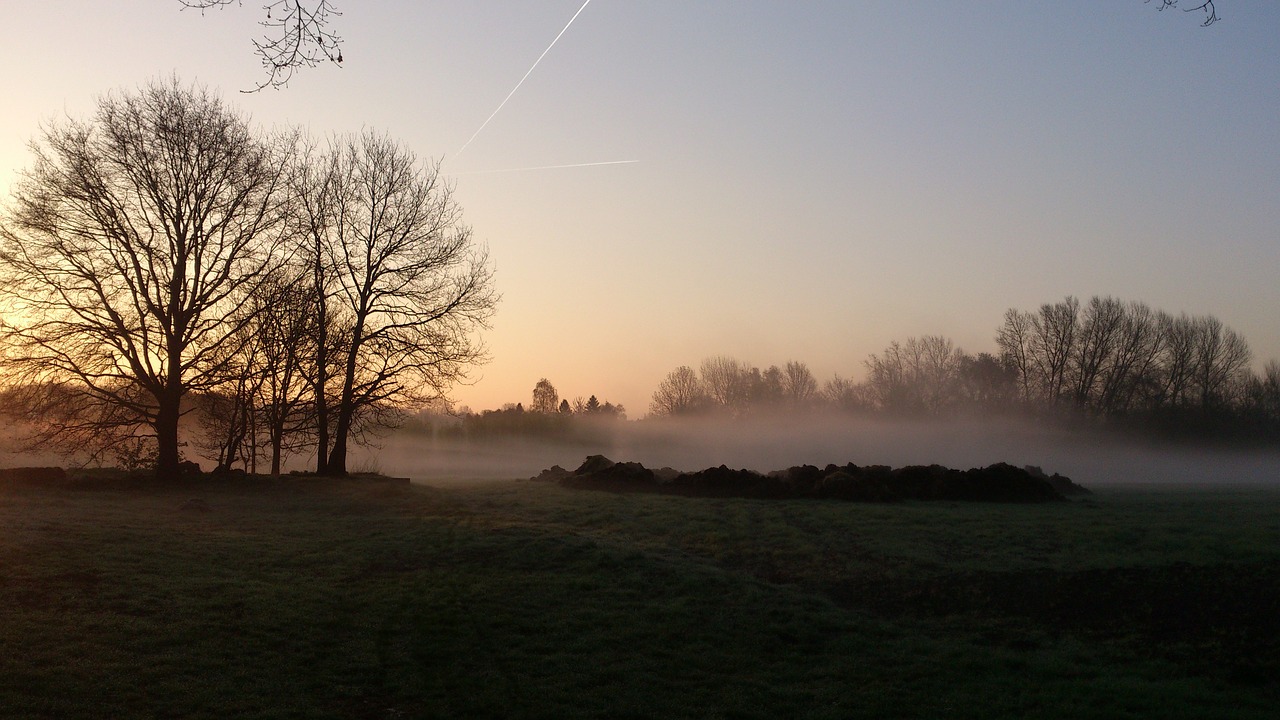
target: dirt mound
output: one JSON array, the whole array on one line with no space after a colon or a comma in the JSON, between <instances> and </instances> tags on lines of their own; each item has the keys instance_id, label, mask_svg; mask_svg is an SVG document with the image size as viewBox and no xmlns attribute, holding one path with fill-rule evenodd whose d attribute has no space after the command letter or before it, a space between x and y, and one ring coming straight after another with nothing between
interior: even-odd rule
<instances>
[{"instance_id":1,"label":"dirt mound","mask_svg":"<svg viewBox=\"0 0 1280 720\"><path fill-rule=\"evenodd\" d=\"M1055 473L1049 476L1038 466L1028 465L1022 468L1034 477L1046 480L1056 491L1065 496L1089 495L1093 492L1074 482L1068 477Z\"/></svg>"},{"instance_id":2,"label":"dirt mound","mask_svg":"<svg viewBox=\"0 0 1280 720\"><path fill-rule=\"evenodd\" d=\"M607 490L618 492L655 492L656 482L654 472L635 462L616 463L601 455L594 455L588 457L577 470L559 480L560 484L570 487Z\"/></svg>"},{"instance_id":3,"label":"dirt mound","mask_svg":"<svg viewBox=\"0 0 1280 720\"><path fill-rule=\"evenodd\" d=\"M537 476L530 478L531 481L542 482L558 482L572 475L569 471L558 465L553 465L551 468L545 469Z\"/></svg>"},{"instance_id":4,"label":"dirt mound","mask_svg":"<svg viewBox=\"0 0 1280 720\"><path fill-rule=\"evenodd\" d=\"M881 478L863 474L856 474L840 469L821 478L814 488L816 497L840 499L859 502L897 502L903 499L901 495L895 491Z\"/></svg>"},{"instance_id":5,"label":"dirt mound","mask_svg":"<svg viewBox=\"0 0 1280 720\"><path fill-rule=\"evenodd\" d=\"M879 465L860 467L852 463L843 466L829 465L821 470L809 464L764 474L745 469L732 469L722 465L691 473L678 473L666 467L656 472L634 462L617 463L601 455L590 456L572 473L558 466L545 470L532 480L557 482L568 487L624 492L645 492L697 497L730 497L768 499L815 498L863 502L896 502L906 500L1020 503L1060 501L1066 499L1057 487L1078 488L1074 493L1089 492L1060 475L1046 476L1037 468L1019 468L1003 463L963 471L936 465L895 468Z\"/></svg>"},{"instance_id":6,"label":"dirt mound","mask_svg":"<svg viewBox=\"0 0 1280 720\"><path fill-rule=\"evenodd\" d=\"M673 494L706 497L728 497L781 498L789 496L788 488L777 479L748 470L735 470L721 465L697 472L679 474L663 485L663 491Z\"/></svg>"}]
</instances>

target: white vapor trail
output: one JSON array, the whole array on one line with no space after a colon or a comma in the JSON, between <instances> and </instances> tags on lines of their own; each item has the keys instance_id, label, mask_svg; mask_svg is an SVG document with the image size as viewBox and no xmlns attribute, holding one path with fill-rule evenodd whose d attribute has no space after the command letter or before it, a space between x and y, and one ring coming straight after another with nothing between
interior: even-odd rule
<instances>
[{"instance_id":1,"label":"white vapor trail","mask_svg":"<svg viewBox=\"0 0 1280 720\"><path fill-rule=\"evenodd\" d=\"M493 112L463 145L457 154L461 154L500 111L530 75L540 62L573 23L581 12L587 7L591 0L586 0L560 32L537 59L516 85Z\"/></svg>"},{"instance_id":2,"label":"white vapor trail","mask_svg":"<svg viewBox=\"0 0 1280 720\"><path fill-rule=\"evenodd\" d=\"M631 164L639 162L638 160L616 160L614 161L607 161L526 167L464 172L460 173L450 173L451 176L459 176L489 174L511 172L518 172L553 169L573 168L627 164Z\"/></svg>"}]
</instances>

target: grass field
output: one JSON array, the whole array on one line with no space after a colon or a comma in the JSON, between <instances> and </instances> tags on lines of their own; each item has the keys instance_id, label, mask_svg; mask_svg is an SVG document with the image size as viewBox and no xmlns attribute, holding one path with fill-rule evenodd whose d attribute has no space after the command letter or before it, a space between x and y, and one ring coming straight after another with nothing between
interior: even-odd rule
<instances>
[{"instance_id":1,"label":"grass field","mask_svg":"<svg viewBox=\"0 0 1280 720\"><path fill-rule=\"evenodd\" d=\"M162 488L112 481L54 488L11 483L0 487L0 714L6 717L366 717L601 717L777 718L937 717L1272 717L1280 695L1280 491L1252 488L1207 490L1107 489L1085 501L1029 506L946 504L861 505L811 501L704 500L567 490L551 484L495 482L434 488L377 482L253 479Z\"/></svg>"}]
</instances>

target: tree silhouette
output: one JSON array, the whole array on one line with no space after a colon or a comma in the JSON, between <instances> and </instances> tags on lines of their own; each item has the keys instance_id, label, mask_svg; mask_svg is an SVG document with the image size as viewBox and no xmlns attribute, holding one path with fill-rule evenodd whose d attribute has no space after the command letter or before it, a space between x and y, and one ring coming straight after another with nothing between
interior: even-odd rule
<instances>
[{"instance_id":1,"label":"tree silhouette","mask_svg":"<svg viewBox=\"0 0 1280 720\"><path fill-rule=\"evenodd\" d=\"M339 287L336 267L329 256L331 238L343 218L338 209L342 196L342 177L338 153L331 148L323 149L309 139L295 156L289 175L290 231L296 239L298 272L303 276L313 321L314 334L306 349L308 357L301 367L310 386L312 425L315 431L316 473L327 474L336 395L332 386L335 378L341 377L342 359L347 345L350 323L337 298Z\"/></svg>"},{"instance_id":2,"label":"tree silhouette","mask_svg":"<svg viewBox=\"0 0 1280 720\"><path fill-rule=\"evenodd\" d=\"M542 378L536 383L532 393L531 411L542 413L553 413L557 411L560 401L557 389L546 378Z\"/></svg>"},{"instance_id":3,"label":"tree silhouette","mask_svg":"<svg viewBox=\"0 0 1280 720\"><path fill-rule=\"evenodd\" d=\"M733 412L742 412L749 402L751 395L751 377L750 366L733 358L725 356L716 356L705 359L700 366L700 376L702 385L713 402L720 407Z\"/></svg>"},{"instance_id":4,"label":"tree silhouette","mask_svg":"<svg viewBox=\"0 0 1280 720\"><path fill-rule=\"evenodd\" d=\"M801 408L809 406L814 400L818 393L817 381L806 364L799 361L788 361L785 366L783 384L784 395L788 403L794 407Z\"/></svg>"},{"instance_id":5,"label":"tree silhouette","mask_svg":"<svg viewBox=\"0 0 1280 720\"><path fill-rule=\"evenodd\" d=\"M657 416L673 416L686 415L702 411L709 406L711 399L695 371L690 366L680 366L668 374L653 394L650 406L650 413Z\"/></svg>"},{"instance_id":6,"label":"tree silhouette","mask_svg":"<svg viewBox=\"0 0 1280 720\"><path fill-rule=\"evenodd\" d=\"M307 381L308 364L315 356L315 345L321 337L310 288L304 279L296 276L281 275L272 279L261 293L250 299L250 305L257 319L250 328L255 338L251 371L258 377L253 405L257 417L255 424L266 443L272 476L279 476L284 456L308 445L315 438L311 382Z\"/></svg>"},{"instance_id":7,"label":"tree silhouette","mask_svg":"<svg viewBox=\"0 0 1280 720\"><path fill-rule=\"evenodd\" d=\"M255 293L280 262L284 205L281 192L288 148L254 132L245 119L201 87L180 85L176 79L150 82L137 91L103 95L92 120L49 124L32 147L36 159L19 184L0 231L0 361L7 381L33 389L23 405L5 408L36 423L36 442L101 451L133 445L141 435L155 437L156 471L167 478L179 472L179 421L187 394L205 392L220 382L251 317L241 309L242 299Z\"/></svg>"},{"instance_id":8,"label":"tree silhouette","mask_svg":"<svg viewBox=\"0 0 1280 720\"><path fill-rule=\"evenodd\" d=\"M323 185L331 196L306 211L325 214L303 222L314 230L331 290L329 301L345 315L346 326L333 419L332 445L324 471L344 475L350 437L362 414L418 405L441 397L450 385L464 377L469 366L484 359L484 350L473 332L485 326L497 302L486 252L472 243L470 228L463 224L450 187L439 178L438 165L422 165L409 150L378 134L368 132L335 140L328 157L316 160L333 178Z\"/></svg>"}]
</instances>

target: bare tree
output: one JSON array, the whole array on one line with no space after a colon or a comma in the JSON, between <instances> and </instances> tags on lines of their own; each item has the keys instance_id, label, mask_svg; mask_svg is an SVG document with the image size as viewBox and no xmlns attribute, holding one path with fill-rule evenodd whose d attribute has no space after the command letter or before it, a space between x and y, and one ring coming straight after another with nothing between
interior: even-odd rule
<instances>
[{"instance_id":1,"label":"bare tree","mask_svg":"<svg viewBox=\"0 0 1280 720\"><path fill-rule=\"evenodd\" d=\"M1113 364L1124 329L1126 310L1122 302L1111 297L1101 298L1094 295L1081 311L1077 336L1069 354L1069 381L1076 404L1080 407L1096 407L1099 393L1099 387L1105 372Z\"/></svg>"},{"instance_id":2,"label":"bare tree","mask_svg":"<svg viewBox=\"0 0 1280 720\"><path fill-rule=\"evenodd\" d=\"M36 160L19 183L0 233L0 300L5 311L0 333L4 373L12 383L64 388L76 401L38 432L38 440L66 445L107 447L135 442L139 432L155 436L157 473L168 478L179 471L179 421L187 393L206 391L218 382L246 319L236 308L239 298L251 294L278 261L282 209L281 196L285 153L255 133L246 120L204 89L169 80L152 82L136 91L103 95L92 120L49 124L32 147Z\"/></svg>"},{"instance_id":3,"label":"bare tree","mask_svg":"<svg viewBox=\"0 0 1280 720\"><path fill-rule=\"evenodd\" d=\"M1026 404L1034 399L1034 385L1033 366L1031 358L1032 316L1028 313L1009 308L1004 317L1004 322L998 331L996 340L1003 360L1017 371L1021 400Z\"/></svg>"},{"instance_id":4,"label":"bare tree","mask_svg":"<svg viewBox=\"0 0 1280 720\"><path fill-rule=\"evenodd\" d=\"M1039 379L1042 398L1050 405L1056 405L1063 397L1068 384L1071 354L1079 324L1079 300L1069 295L1063 302L1042 305L1037 315L1032 316L1031 357Z\"/></svg>"},{"instance_id":5,"label":"bare tree","mask_svg":"<svg viewBox=\"0 0 1280 720\"><path fill-rule=\"evenodd\" d=\"M892 342L880 355L872 354L865 363L869 374L867 385L880 409L901 413L940 413L957 399L962 352L956 348L950 339L940 336L925 336L920 338L911 337L904 343Z\"/></svg>"},{"instance_id":6,"label":"bare tree","mask_svg":"<svg viewBox=\"0 0 1280 720\"><path fill-rule=\"evenodd\" d=\"M253 471L256 458L257 421L258 417L256 404L263 379L263 374L255 361L262 348L262 339L250 322L243 327L235 342L224 345L227 357L221 365L221 379L195 398L202 433L195 443L206 456L215 460L214 473L230 471L239 461L246 471ZM256 310L255 297L246 298L242 308L246 313Z\"/></svg>"},{"instance_id":7,"label":"bare tree","mask_svg":"<svg viewBox=\"0 0 1280 720\"><path fill-rule=\"evenodd\" d=\"M710 404L710 397L695 371L688 366L680 366L668 374L653 394L650 406L650 413L657 416L675 416L692 414L703 410Z\"/></svg>"},{"instance_id":8,"label":"bare tree","mask_svg":"<svg viewBox=\"0 0 1280 720\"><path fill-rule=\"evenodd\" d=\"M334 141L336 177L330 219L323 224L323 249L333 274L333 301L349 315L350 328L343 357L331 450L326 471L345 475L349 440L360 414L393 406L410 407L443 396L452 384L464 378L470 366L484 360L484 350L474 332L486 326L498 301L486 252L473 244L470 228L464 225L450 187L441 180L437 165L420 165L413 153L381 135L369 132Z\"/></svg>"},{"instance_id":9,"label":"bare tree","mask_svg":"<svg viewBox=\"0 0 1280 720\"><path fill-rule=\"evenodd\" d=\"M821 392L822 398L832 407L843 412L859 412L872 409L873 403L866 385L857 383L849 379L836 375L825 383Z\"/></svg>"},{"instance_id":10,"label":"bare tree","mask_svg":"<svg viewBox=\"0 0 1280 720\"><path fill-rule=\"evenodd\" d=\"M1252 354L1245 339L1215 317L1208 316L1196 320L1195 369L1195 383L1200 408L1206 411L1230 404L1235 383L1239 380L1241 371L1247 370Z\"/></svg>"},{"instance_id":11,"label":"bare tree","mask_svg":"<svg viewBox=\"0 0 1280 720\"><path fill-rule=\"evenodd\" d=\"M912 362L902 344L893 340L881 354L871 354L864 363L868 372L866 384L868 392L878 409L896 412L914 412L919 410L919 399L913 392Z\"/></svg>"},{"instance_id":12,"label":"bare tree","mask_svg":"<svg viewBox=\"0 0 1280 720\"><path fill-rule=\"evenodd\" d=\"M731 411L741 411L749 402L751 387L749 366L733 358L725 356L715 356L704 360L700 367L701 383L714 403Z\"/></svg>"},{"instance_id":13,"label":"bare tree","mask_svg":"<svg viewBox=\"0 0 1280 720\"><path fill-rule=\"evenodd\" d=\"M298 241L299 264L308 274L308 293L314 318L312 341L309 345L310 357L300 366L311 386L313 425L315 429L316 473L326 474L333 421L331 409L336 402L333 384L341 374L341 360L351 325L335 298L338 285L336 268L330 259L329 245L341 219L338 212L343 186L339 163L340 153L331 147L327 152L309 140L297 153L289 175L291 232Z\"/></svg>"},{"instance_id":14,"label":"bare tree","mask_svg":"<svg viewBox=\"0 0 1280 720\"><path fill-rule=\"evenodd\" d=\"M785 366L783 380L783 393L786 400L793 408L804 408L810 406L818 395L818 389L817 382L807 365L799 361L788 361Z\"/></svg>"},{"instance_id":15,"label":"bare tree","mask_svg":"<svg viewBox=\"0 0 1280 720\"><path fill-rule=\"evenodd\" d=\"M316 356L315 345L322 336L314 310L314 299L306 277L279 275L250 301L256 319L251 327L255 338L251 369L257 377L253 406L256 410L255 428L264 438L269 455L271 475L279 476L283 459L289 454L302 449L315 435L312 395L313 385L307 377L307 364Z\"/></svg>"},{"instance_id":16,"label":"bare tree","mask_svg":"<svg viewBox=\"0 0 1280 720\"><path fill-rule=\"evenodd\" d=\"M917 372L917 383L926 408L932 413L941 413L955 403L959 395L959 377L964 352L955 346L951 339L937 335L921 337L919 341L919 368Z\"/></svg>"},{"instance_id":17,"label":"bare tree","mask_svg":"<svg viewBox=\"0 0 1280 720\"><path fill-rule=\"evenodd\" d=\"M285 86L300 67L310 68L326 62L341 66L344 60L340 46L344 40L330 28L330 18L341 15L330 0L273 0L262 6L266 16L259 24L267 30L267 36L252 42L267 75L251 92L255 92L267 87L279 88ZM243 5L242 0L178 0L184 7L204 11L213 8L221 8L231 4Z\"/></svg>"},{"instance_id":18,"label":"bare tree","mask_svg":"<svg viewBox=\"0 0 1280 720\"><path fill-rule=\"evenodd\" d=\"M531 411L548 414L557 412L560 402L558 391L546 378L542 378L536 383L532 393Z\"/></svg>"},{"instance_id":19,"label":"bare tree","mask_svg":"<svg viewBox=\"0 0 1280 720\"><path fill-rule=\"evenodd\" d=\"M1271 360L1266 363L1261 376L1252 378L1249 389L1249 401L1253 409L1260 414L1264 421L1276 425L1280 425L1280 363L1275 360Z\"/></svg>"},{"instance_id":20,"label":"bare tree","mask_svg":"<svg viewBox=\"0 0 1280 720\"><path fill-rule=\"evenodd\" d=\"M1162 312L1159 316L1159 331L1165 340L1160 362L1160 390L1157 396L1157 404L1173 407L1183 407L1191 404L1196 372L1196 350L1198 330L1196 320L1184 314L1174 317Z\"/></svg>"},{"instance_id":21,"label":"bare tree","mask_svg":"<svg viewBox=\"0 0 1280 720\"><path fill-rule=\"evenodd\" d=\"M1144 389L1153 385L1154 371L1165 342L1161 333L1157 315L1145 304L1136 302L1126 305L1114 355L1103 373L1097 407L1105 416L1128 412Z\"/></svg>"}]
</instances>

